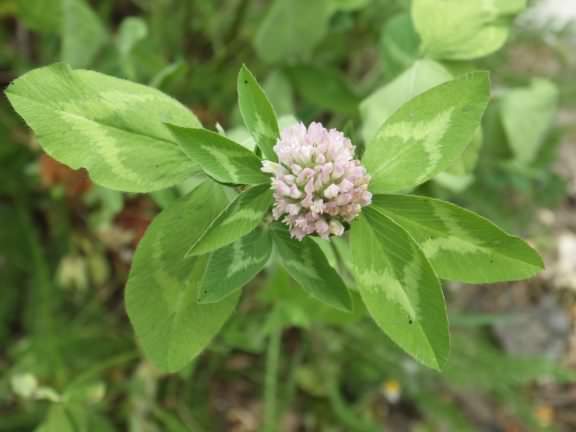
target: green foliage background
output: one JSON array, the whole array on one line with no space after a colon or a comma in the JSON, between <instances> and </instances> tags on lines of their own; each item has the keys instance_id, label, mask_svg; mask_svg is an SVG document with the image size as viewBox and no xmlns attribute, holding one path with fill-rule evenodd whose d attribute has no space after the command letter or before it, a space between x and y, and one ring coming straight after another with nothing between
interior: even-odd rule
<instances>
[{"instance_id":1,"label":"green foliage background","mask_svg":"<svg viewBox=\"0 0 576 432\"><path fill-rule=\"evenodd\" d=\"M5 99L0 106L0 392L0 430L57 432L80 431L361 430L503 430L513 424L528 430L569 430L576 426L561 418L546 423L540 407L552 407L546 392L571 387L576 375L564 362L544 351L525 356L507 351L495 329L515 316L512 311L497 307L481 309L462 302L464 288L452 287L447 291L454 334L451 358L443 375L424 369L405 356L367 319L354 292L352 315L325 307L308 297L281 268L267 268L242 297L238 311L206 351L182 372L164 376L143 359L137 347L123 307L123 289L137 241L153 216L198 184L194 164L175 164L171 172L179 186L142 195L151 185L118 177L106 186L134 191L128 195L92 185L80 174L68 172L44 155ZM566 33L513 26L513 17L527 6L520 0L505 0L487 11L483 1L429 0L282 0L262 1L224 0L217 2L170 0L4 0L0 2L0 76L3 86L31 69L58 61L146 84L175 97L196 115L181 116L172 99L160 101L171 124L192 127L220 128L250 148L254 145L236 104L236 73L245 62L261 81L283 123L318 120L347 131L361 149L379 125L413 96L471 70L483 69L492 72L493 98L482 129L460 161L418 189L419 193L455 201L492 218L509 231L528 237L545 252L555 249L553 237L537 222L538 209L555 208L569 198L566 181L552 170L563 132L556 121L558 109L574 109L574 63ZM574 294L559 292L543 278L528 285L472 288L476 304L498 299L508 289L525 290L534 301L551 292L569 306ZM146 143L126 130L116 138L134 143L133 152L121 156L130 163L147 164L153 174L154 155L146 148L169 134L151 126ZM194 332L200 324L189 321L196 299L181 299L185 307L174 305L176 322ZM517 51L557 67L528 70L516 59ZM345 268L347 248L324 250L334 267ZM113 91L116 83L108 79L86 86L86 92ZM146 268L129 290L150 289ZM67 151L83 139L72 132L59 146ZM216 315L239 300L235 295L213 307ZM81 150L66 161L73 169L86 161ZM177 352L149 352L170 364ZM148 91L134 83L132 104ZM73 71L68 78L82 83L90 73ZM489 408L487 418L469 408L477 403ZM46 109L57 109L53 96L45 93ZM115 119L121 125L144 120L137 117ZM98 116L99 107L91 105L84 114ZM149 305L151 316L158 312L152 294ZM177 265L169 254L161 258L169 265ZM395 385L399 386L400 400L393 398ZM98 163L91 175L98 180ZM215 329L202 328L210 337Z\"/></svg>"}]
</instances>

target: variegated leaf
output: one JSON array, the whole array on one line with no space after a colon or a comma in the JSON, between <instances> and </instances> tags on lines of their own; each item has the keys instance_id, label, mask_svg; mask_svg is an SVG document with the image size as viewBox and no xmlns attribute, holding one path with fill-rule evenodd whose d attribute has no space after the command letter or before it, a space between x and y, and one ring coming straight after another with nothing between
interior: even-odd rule
<instances>
[{"instance_id":1,"label":"variegated leaf","mask_svg":"<svg viewBox=\"0 0 576 432\"><path fill-rule=\"evenodd\" d=\"M83 167L87 169L93 181L108 188L132 192L148 192L165 188L180 182L198 172L198 166L185 155L163 123L167 122L188 127L201 126L193 113L175 100L155 89L91 71L75 70L64 64L56 64L31 71L14 81L5 92L16 110L34 131L43 149L54 158L75 169Z\"/></svg>"},{"instance_id":2,"label":"variegated leaf","mask_svg":"<svg viewBox=\"0 0 576 432\"><path fill-rule=\"evenodd\" d=\"M273 149L279 134L278 125L276 115L272 106L263 90L255 78L245 65L243 65L238 75L237 88L240 111L245 125L252 135L265 158L274 161L278 159Z\"/></svg>"},{"instance_id":3,"label":"variegated leaf","mask_svg":"<svg viewBox=\"0 0 576 432\"><path fill-rule=\"evenodd\" d=\"M441 64L429 59L422 59L415 62L401 74L392 81L379 88L360 104L360 111L363 123L362 134L365 141L369 143L385 121L406 102L435 86L439 85L452 79L452 74Z\"/></svg>"},{"instance_id":4,"label":"variegated leaf","mask_svg":"<svg viewBox=\"0 0 576 432\"><path fill-rule=\"evenodd\" d=\"M269 182L270 178L262 173L260 159L252 152L241 145L217 133L204 129L194 128L196 129L168 125L178 140L184 152L189 156L191 160L198 163L206 174L220 182L236 184L261 184Z\"/></svg>"},{"instance_id":5,"label":"variegated leaf","mask_svg":"<svg viewBox=\"0 0 576 432\"><path fill-rule=\"evenodd\" d=\"M203 233L187 252L186 256L201 255L216 250L230 244L253 231L262 221L272 204L272 192L269 185L262 185L253 187L239 194L234 201L230 203L206 229Z\"/></svg>"},{"instance_id":6,"label":"variegated leaf","mask_svg":"<svg viewBox=\"0 0 576 432\"><path fill-rule=\"evenodd\" d=\"M440 284L430 264L414 240L398 225L386 216L370 208L366 208L360 217L353 222L350 236L353 260L354 275L362 298L369 312L375 321L392 340L407 352L427 366L440 370L447 360L449 349L449 337L445 303Z\"/></svg>"},{"instance_id":7,"label":"variegated leaf","mask_svg":"<svg viewBox=\"0 0 576 432\"><path fill-rule=\"evenodd\" d=\"M135 255L126 290L126 308L138 339L147 357L161 370L171 372L179 370L203 350L235 309L239 296L233 295L219 303L202 305L196 302L201 278L208 263L208 256L184 259L185 253L190 244L195 242L206 228L226 205L227 201L222 187L212 182L205 182L181 200L164 211L153 221L139 245Z\"/></svg>"},{"instance_id":8,"label":"variegated leaf","mask_svg":"<svg viewBox=\"0 0 576 432\"><path fill-rule=\"evenodd\" d=\"M469 283L490 283L524 279L535 275L543 269L543 263L536 251L519 238L506 233L489 221L474 213L444 201L411 195L376 195L373 199L373 209L391 218L413 236L441 278Z\"/></svg>"},{"instance_id":9,"label":"variegated leaf","mask_svg":"<svg viewBox=\"0 0 576 432\"><path fill-rule=\"evenodd\" d=\"M216 251L211 254L198 291L198 303L212 303L217 302L237 291L252 280L264 267L268 261L272 250L272 239L269 231L258 228L230 245Z\"/></svg>"},{"instance_id":10,"label":"variegated leaf","mask_svg":"<svg viewBox=\"0 0 576 432\"><path fill-rule=\"evenodd\" d=\"M370 186L371 191L378 193L402 191L411 189L426 181L449 166L466 148L480 124L480 120L489 100L489 83L488 74L483 72L475 72L432 88L411 100L390 116L367 147L363 161L372 178Z\"/></svg>"},{"instance_id":11,"label":"variegated leaf","mask_svg":"<svg viewBox=\"0 0 576 432\"><path fill-rule=\"evenodd\" d=\"M301 241L290 238L289 230L283 225L278 223L273 225L274 242L281 257L281 263L291 277L299 283L301 287L313 297L335 308L345 311L351 311L351 298L347 287L336 271L331 267L319 246L309 238L305 238Z\"/></svg>"}]
</instances>

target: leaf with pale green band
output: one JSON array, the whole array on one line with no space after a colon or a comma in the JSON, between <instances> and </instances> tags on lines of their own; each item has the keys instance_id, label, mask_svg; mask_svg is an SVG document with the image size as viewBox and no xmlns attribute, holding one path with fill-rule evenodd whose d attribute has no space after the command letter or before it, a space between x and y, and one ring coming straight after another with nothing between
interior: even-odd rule
<instances>
[{"instance_id":1,"label":"leaf with pale green band","mask_svg":"<svg viewBox=\"0 0 576 432\"><path fill-rule=\"evenodd\" d=\"M283 225L276 223L273 227L273 233L275 244L282 259L281 263L291 277L299 283L301 287L313 297L331 306L344 311L350 311L352 306L349 290L336 271L331 267L319 246L309 238L304 238L301 242L291 238L287 228Z\"/></svg>"},{"instance_id":2,"label":"leaf with pale green band","mask_svg":"<svg viewBox=\"0 0 576 432\"><path fill-rule=\"evenodd\" d=\"M449 337L445 303L440 284L430 264L414 240L396 223L382 214L370 208L364 208L362 215L352 223L351 243L354 273L359 291L370 314L382 330L399 346L424 364L435 369L441 369L447 360L449 349Z\"/></svg>"},{"instance_id":3,"label":"leaf with pale green band","mask_svg":"<svg viewBox=\"0 0 576 432\"><path fill-rule=\"evenodd\" d=\"M362 160L372 179L369 189L375 193L393 192L409 190L428 180L435 175L445 169L460 156L471 140L480 123L481 118L489 99L489 83L488 74L483 72L475 72L432 88L409 101L388 118L368 146Z\"/></svg>"},{"instance_id":4,"label":"leaf with pale green band","mask_svg":"<svg viewBox=\"0 0 576 432\"><path fill-rule=\"evenodd\" d=\"M440 277L444 279L470 283L490 283L525 279L533 276L543 269L543 263L536 251L519 238L506 233L489 221L474 213L444 201L411 195L375 195L372 208L394 220L414 237Z\"/></svg>"},{"instance_id":5,"label":"leaf with pale green band","mask_svg":"<svg viewBox=\"0 0 576 432\"><path fill-rule=\"evenodd\" d=\"M236 197L234 201L230 203L206 229L205 231L192 246L186 254L188 256L204 254L218 249L230 244L253 231L261 222L271 207L273 199L269 184L253 187L243 192Z\"/></svg>"},{"instance_id":6,"label":"leaf with pale green band","mask_svg":"<svg viewBox=\"0 0 576 432\"><path fill-rule=\"evenodd\" d=\"M526 0L465 0L412 0L412 15L415 26L421 38L421 51L428 56L436 59L455 60L468 60L485 56L490 54L502 47L508 37L510 30L510 18L523 10L526 6Z\"/></svg>"},{"instance_id":7,"label":"leaf with pale green band","mask_svg":"<svg viewBox=\"0 0 576 432\"><path fill-rule=\"evenodd\" d=\"M138 339L147 357L161 370L171 372L179 370L203 350L235 309L239 296L235 294L216 304L200 304L196 303L201 277L208 263L208 256L184 259L185 253L190 244L195 242L206 228L226 205L227 201L222 187L212 182L205 182L188 195L156 217L140 243L135 255L126 290L126 308Z\"/></svg>"},{"instance_id":8,"label":"leaf with pale green band","mask_svg":"<svg viewBox=\"0 0 576 432\"><path fill-rule=\"evenodd\" d=\"M255 78L245 65L243 65L238 75L237 87L238 95L238 101L242 118L246 127L252 135L265 158L273 161L278 160L273 148L279 135L278 125L276 115L272 106L263 90Z\"/></svg>"},{"instance_id":9,"label":"leaf with pale green band","mask_svg":"<svg viewBox=\"0 0 576 432\"><path fill-rule=\"evenodd\" d=\"M193 113L175 100L155 89L87 70L73 70L65 64L57 64L31 71L14 81L5 92L15 109L35 132L39 142L45 151L54 158L75 169L85 167L94 182L112 189L133 192L148 192L169 187L186 179L198 171L198 165L190 160L182 151L168 129L163 123L167 122L187 127L200 127L199 123Z\"/></svg>"},{"instance_id":10,"label":"leaf with pale green band","mask_svg":"<svg viewBox=\"0 0 576 432\"><path fill-rule=\"evenodd\" d=\"M454 78L452 74L440 63L427 59L423 59L415 62L406 70L392 81L379 88L364 100L359 107L363 122L362 135L366 142L370 142L384 122L405 103L433 87L444 83Z\"/></svg>"},{"instance_id":11,"label":"leaf with pale green band","mask_svg":"<svg viewBox=\"0 0 576 432\"><path fill-rule=\"evenodd\" d=\"M261 171L261 160L252 152L241 145L217 133L204 129L194 129L168 125L178 140L184 152L189 156L191 160L198 163L206 174L220 182L236 184L258 184L269 183L270 178Z\"/></svg>"},{"instance_id":12,"label":"leaf with pale green band","mask_svg":"<svg viewBox=\"0 0 576 432\"><path fill-rule=\"evenodd\" d=\"M198 293L198 303L211 303L219 301L240 289L254 278L264 267L268 261L272 250L272 239L269 231L258 228L237 241L212 253L202 279Z\"/></svg>"}]
</instances>

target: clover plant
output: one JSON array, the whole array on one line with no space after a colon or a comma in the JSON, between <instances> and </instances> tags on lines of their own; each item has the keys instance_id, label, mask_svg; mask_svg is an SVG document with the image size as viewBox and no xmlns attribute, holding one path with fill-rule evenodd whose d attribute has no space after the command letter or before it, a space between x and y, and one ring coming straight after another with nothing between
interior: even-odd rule
<instances>
[{"instance_id":1,"label":"clover plant","mask_svg":"<svg viewBox=\"0 0 576 432\"><path fill-rule=\"evenodd\" d=\"M177 371L202 352L237 307L243 287L258 275L273 257L312 298L346 312L359 307L354 300L358 293L367 312L394 342L425 365L441 370L447 359L450 345L446 308L440 280L482 284L530 278L544 267L538 254L521 239L508 234L484 218L448 202L407 193L434 177L459 158L477 131L490 97L489 76L484 72L469 73L434 87L410 100L389 116L366 146L363 155L343 133L314 122L307 126L298 122L280 131L276 115L260 85L246 67L241 68L237 81L240 113L257 146L253 149L227 138L225 134L205 129L190 110L156 89L86 70L74 70L61 63L31 71L12 83L6 93L15 109L33 130L46 153L73 168L85 168L94 182L115 190L144 193L171 187L197 174L205 179L188 194L157 215L136 250L126 290L126 309L145 355L162 371ZM347 278L327 260L325 252L337 240L339 248L350 249L352 278Z\"/></svg>"}]
</instances>

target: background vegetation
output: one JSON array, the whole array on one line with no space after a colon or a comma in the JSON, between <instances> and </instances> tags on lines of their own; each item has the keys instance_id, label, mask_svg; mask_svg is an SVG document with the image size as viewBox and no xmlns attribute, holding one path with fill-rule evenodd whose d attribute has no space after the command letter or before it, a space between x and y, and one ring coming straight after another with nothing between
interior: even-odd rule
<instances>
[{"instance_id":1,"label":"background vegetation","mask_svg":"<svg viewBox=\"0 0 576 432\"><path fill-rule=\"evenodd\" d=\"M576 346L574 293L576 288L576 129L576 37L566 9L557 18L544 3L524 9L523 1L505 0L487 17L480 1L446 2L451 8L436 17L439 0L289 0L253 1L115 0L0 0L0 81L3 87L22 73L39 66L61 61L157 87L188 105L207 127L222 128L238 139L247 139L236 105L236 73L243 62L260 78L286 125L295 118L320 121L348 132L359 146L401 102L433 85L475 68L492 72L493 100L481 131L461 161L416 192L455 201L490 217L506 229L528 238L546 257L547 271L532 281L494 286L446 286L453 336L452 360L443 375L422 367L397 350L367 318L333 312L310 299L281 271L268 271L249 287L238 311L210 347L189 369L174 375L162 375L141 358L123 308L123 290L134 249L153 216L191 187L189 183L147 196L114 192L92 184L84 173L68 169L41 152L32 135L3 98L0 109L0 431L252 431L256 430L317 431L568 431L576 429Z\"/></svg>"}]
</instances>

